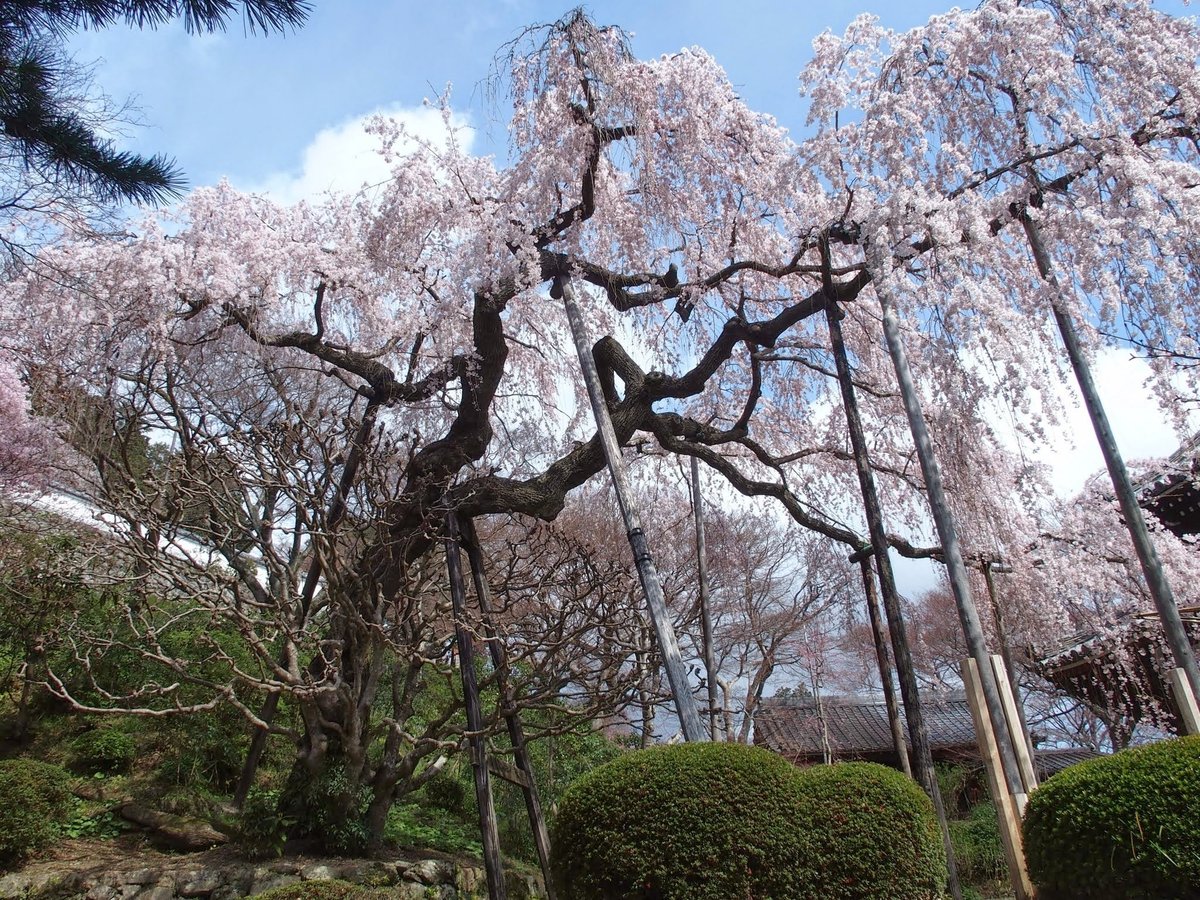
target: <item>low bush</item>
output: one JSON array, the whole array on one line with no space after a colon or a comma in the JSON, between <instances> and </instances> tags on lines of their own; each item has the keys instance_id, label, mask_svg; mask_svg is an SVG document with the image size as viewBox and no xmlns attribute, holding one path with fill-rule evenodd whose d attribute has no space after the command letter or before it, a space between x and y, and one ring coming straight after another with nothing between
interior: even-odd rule
<instances>
[{"instance_id":1,"label":"low bush","mask_svg":"<svg viewBox=\"0 0 1200 900\"><path fill-rule=\"evenodd\" d=\"M303 766L295 766L280 795L280 811L292 820L291 834L317 840L323 853L340 856L361 856L367 851L370 838L366 817L372 792L368 785L356 783L342 760L336 758L327 761L325 768L313 776Z\"/></svg>"},{"instance_id":2,"label":"low bush","mask_svg":"<svg viewBox=\"0 0 1200 900\"><path fill-rule=\"evenodd\" d=\"M384 832L384 841L391 845L412 849L431 849L448 853L464 853L481 856L482 850L478 818L473 822L465 822L443 808L413 804L399 803L393 805L389 811Z\"/></svg>"},{"instance_id":3,"label":"low bush","mask_svg":"<svg viewBox=\"0 0 1200 900\"><path fill-rule=\"evenodd\" d=\"M1007 878L1007 865L994 804L989 800L974 806L964 820L950 820L949 825L959 876L964 883L978 883L998 881Z\"/></svg>"},{"instance_id":4,"label":"low bush","mask_svg":"<svg viewBox=\"0 0 1200 900\"><path fill-rule=\"evenodd\" d=\"M137 748L133 737L126 732L113 728L98 728L78 736L71 742L70 749L71 765L73 769L88 774L121 774L129 771L137 754Z\"/></svg>"},{"instance_id":5,"label":"low bush","mask_svg":"<svg viewBox=\"0 0 1200 900\"><path fill-rule=\"evenodd\" d=\"M1026 812L1023 831L1029 873L1044 900L1081 897L1109 900L1140 897L1193 898L1200 894L1200 737L1187 737L1132 749L1072 766L1053 776L1032 794Z\"/></svg>"},{"instance_id":6,"label":"low bush","mask_svg":"<svg viewBox=\"0 0 1200 900\"><path fill-rule=\"evenodd\" d=\"M0 863L10 864L53 841L70 817L75 807L70 775L60 767L39 761L19 758L0 761Z\"/></svg>"},{"instance_id":7,"label":"low bush","mask_svg":"<svg viewBox=\"0 0 1200 900\"><path fill-rule=\"evenodd\" d=\"M332 880L328 881L307 881L274 888L254 896L249 900L381 900L395 896L393 892L367 888L343 881Z\"/></svg>"},{"instance_id":8,"label":"low bush","mask_svg":"<svg viewBox=\"0 0 1200 900\"><path fill-rule=\"evenodd\" d=\"M239 777L248 746L244 721L223 711L220 715L210 714L182 717L160 725L155 732L155 740L162 758L157 772L161 779L180 785L202 785L215 790L231 790Z\"/></svg>"},{"instance_id":9,"label":"low bush","mask_svg":"<svg viewBox=\"0 0 1200 900\"><path fill-rule=\"evenodd\" d=\"M892 900L941 897L946 866L930 803L911 780L879 765L847 764L800 770L768 751L736 744L706 743L659 747L625 755L581 778L563 795L552 836L554 879L564 900L658 900L723 900L727 898L830 898Z\"/></svg>"},{"instance_id":10,"label":"low bush","mask_svg":"<svg viewBox=\"0 0 1200 900\"><path fill-rule=\"evenodd\" d=\"M228 826L234 845L240 854L251 859L265 859L278 857L282 854L288 831L295 822L280 811L280 792L255 788L249 791L237 816Z\"/></svg>"}]
</instances>

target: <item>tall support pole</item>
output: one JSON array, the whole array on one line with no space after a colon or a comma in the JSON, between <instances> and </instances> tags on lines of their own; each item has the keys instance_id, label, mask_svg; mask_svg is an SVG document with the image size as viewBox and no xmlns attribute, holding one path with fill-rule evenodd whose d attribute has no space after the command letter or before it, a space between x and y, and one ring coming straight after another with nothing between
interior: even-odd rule
<instances>
[{"instance_id":1,"label":"tall support pole","mask_svg":"<svg viewBox=\"0 0 1200 900\"><path fill-rule=\"evenodd\" d=\"M913 777L913 773L904 734L904 729L897 702L893 680L893 672L889 657L875 589L875 582L869 561L865 556L859 559L859 563L865 594L869 621L876 653L877 663L889 724L897 756L904 774Z\"/></svg>"},{"instance_id":2,"label":"tall support pole","mask_svg":"<svg viewBox=\"0 0 1200 900\"><path fill-rule=\"evenodd\" d=\"M718 673L713 642L703 507L698 459L694 455L690 459L691 483L695 532L700 615L709 713L709 728L711 740L718 740Z\"/></svg>"},{"instance_id":3,"label":"tall support pole","mask_svg":"<svg viewBox=\"0 0 1200 900\"><path fill-rule=\"evenodd\" d=\"M911 742L916 755L918 779L931 799L939 824L948 861L949 887L955 900L961 900L962 894L944 806L935 773L899 596L891 566L887 538L863 429L840 323L843 313L836 306L831 294L827 294L826 313L857 473L895 657Z\"/></svg>"},{"instance_id":4,"label":"tall support pole","mask_svg":"<svg viewBox=\"0 0 1200 900\"><path fill-rule=\"evenodd\" d=\"M444 541L455 631L467 719L467 735L470 748L476 798L480 817L481 837L490 900L506 900L507 897L487 755L486 741L474 662L474 647L472 637L465 624L465 590L459 549L459 536L455 517L451 512L446 519L447 536Z\"/></svg>"},{"instance_id":5,"label":"tall support pole","mask_svg":"<svg viewBox=\"0 0 1200 900\"><path fill-rule=\"evenodd\" d=\"M1162 623L1177 666L1184 672L1195 696L1200 697L1200 671L1171 588L1149 535L1132 483L1118 448L1105 410L1096 387L1073 320L1062 299L1063 291L1039 227L1026 211L1022 213L1021 220L1040 275L1052 290L1052 311L1088 412L1144 576Z\"/></svg>"},{"instance_id":6,"label":"tall support pole","mask_svg":"<svg viewBox=\"0 0 1200 900\"><path fill-rule=\"evenodd\" d=\"M630 489L623 461L587 337L587 330L568 275L556 278L557 292L561 294L597 428L597 435L603 449L654 629L684 738L688 741L704 741L705 734L687 676L660 582Z\"/></svg>"},{"instance_id":7,"label":"tall support pole","mask_svg":"<svg viewBox=\"0 0 1200 900\"><path fill-rule=\"evenodd\" d=\"M1008 734L1007 724L976 607L971 595L966 567L963 560L955 526L944 490L929 431L925 421L902 339L897 315L885 288L877 283L876 290L882 310L884 331L923 475L932 513L943 551L944 559L961 624L971 656L979 670L979 680L987 711L995 733L1004 780L1014 797L1024 797L1024 788Z\"/></svg>"},{"instance_id":8,"label":"tall support pole","mask_svg":"<svg viewBox=\"0 0 1200 900\"><path fill-rule=\"evenodd\" d=\"M532 763L512 688L507 677L510 670L507 650L495 631L492 602L479 540L472 520L468 518L460 524L463 546L467 554L486 638L501 699L501 711L506 721L517 770L525 775L525 779L519 781L526 799L527 812L543 877L547 900L557 900L551 872L549 838Z\"/></svg>"}]
</instances>

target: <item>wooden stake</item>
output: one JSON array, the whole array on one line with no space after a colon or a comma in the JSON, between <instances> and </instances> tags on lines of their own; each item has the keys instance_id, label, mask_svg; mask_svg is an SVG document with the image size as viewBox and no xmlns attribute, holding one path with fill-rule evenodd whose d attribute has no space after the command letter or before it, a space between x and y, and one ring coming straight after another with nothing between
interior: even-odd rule
<instances>
[{"instance_id":1,"label":"wooden stake","mask_svg":"<svg viewBox=\"0 0 1200 900\"><path fill-rule=\"evenodd\" d=\"M992 798L996 806L1001 840L1008 865L1010 880L1017 900L1028 900L1035 895L1026 867L1020 828L1020 818L1025 796L1022 792L1017 800L1008 790L999 756L999 749L982 693L978 668L973 657L963 662L963 679Z\"/></svg>"},{"instance_id":2,"label":"wooden stake","mask_svg":"<svg viewBox=\"0 0 1200 900\"><path fill-rule=\"evenodd\" d=\"M624 463L600 383L582 314L574 296L570 278L560 275L555 282L557 293L561 294L597 429L597 436L604 452L654 629L685 741L704 741L705 734L687 676L660 582L627 478Z\"/></svg>"},{"instance_id":3,"label":"wooden stake","mask_svg":"<svg viewBox=\"0 0 1200 900\"><path fill-rule=\"evenodd\" d=\"M533 766L511 686L507 676L510 670L506 648L495 631L490 590L486 577L482 552L473 521L469 518L461 523L462 542L467 554L484 630L492 660L500 696L501 710L506 722L516 765L512 767L504 761L494 758L489 761L490 770L522 788L526 803L527 812L543 877L547 900L556 900L550 861L550 843Z\"/></svg>"},{"instance_id":4,"label":"wooden stake","mask_svg":"<svg viewBox=\"0 0 1200 900\"><path fill-rule=\"evenodd\" d=\"M1171 670L1171 681L1172 689L1180 714L1184 733L1190 735L1200 734L1200 708L1198 708L1197 699L1183 670L1177 667Z\"/></svg>"},{"instance_id":5,"label":"wooden stake","mask_svg":"<svg viewBox=\"0 0 1200 900\"><path fill-rule=\"evenodd\" d=\"M991 655L990 660L1006 716L1010 739L1014 749L1026 794L1032 793L1038 784L1032 753L1019 711L1019 707L1011 691L1010 679L1003 658L998 655Z\"/></svg>"},{"instance_id":6,"label":"wooden stake","mask_svg":"<svg viewBox=\"0 0 1200 900\"><path fill-rule=\"evenodd\" d=\"M991 559L980 564L992 609L999 647L1005 668L1006 678L1016 710L1020 728L1013 733L1014 750L1018 739L1023 742L1030 758L1034 758L1034 746L1021 700L1014 659L1008 637L1008 632L1003 610L996 591L994 581L994 571L1012 571L1010 567L997 568L998 563ZM1027 782L1025 787L1033 789Z\"/></svg>"},{"instance_id":7,"label":"wooden stake","mask_svg":"<svg viewBox=\"0 0 1200 900\"><path fill-rule=\"evenodd\" d=\"M698 459L693 455L690 459L691 481L697 563L698 588L704 662L706 671L706 683L708 698L710 739L718 740L718 674L713 643L704 523L703 502L701 491Z\"/></svg>"},{"instance_id":8,"label":"wooden stake","mask_svg":"<svg viewBox=\"0 0 1200 900\"><path fill-rule=\"evenodd\" d=\"M465 624L465 591L459 549L459 535L455 516L451 512L446 519L446 537L444 541L451 595L453 616L467 719L467 734L471 755L476 797L480 818L481 838L490 900L507 900L495 809L491 787L486 744L476 676L473 637Z\"/></svg>"}]
</instances>

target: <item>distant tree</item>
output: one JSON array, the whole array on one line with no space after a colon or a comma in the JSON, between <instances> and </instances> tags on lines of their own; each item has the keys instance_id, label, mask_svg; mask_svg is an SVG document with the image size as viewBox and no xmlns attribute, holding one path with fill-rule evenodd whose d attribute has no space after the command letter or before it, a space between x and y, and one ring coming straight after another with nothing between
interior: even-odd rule
<instances>
[{"instance_id":1,"label":"distant tree","mask_svg":"<svg viewBox=\"0 0 1200 900\"><path fill-rule=\"evenodd\" d=\"M714 647L720 675L721 715L726 738L743 742L750 741L755 716L774 682L797 683L809 692L821 690L828 664L826 657L837 609L847 603L849 582L845 560L831 542L765 514L749 512L714 517L710 538L713 585Z\"/></svg>"}]
</instances>

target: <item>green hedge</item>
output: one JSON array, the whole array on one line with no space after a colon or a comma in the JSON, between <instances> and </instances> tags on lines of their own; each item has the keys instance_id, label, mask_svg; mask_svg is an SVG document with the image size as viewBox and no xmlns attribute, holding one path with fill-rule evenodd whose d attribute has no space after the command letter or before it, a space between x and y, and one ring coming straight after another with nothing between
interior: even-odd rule
<instances>
[{"instance_id":1,"label":"green hedge","mask_svg":"<svg viewBox=\"0 0 1200 900\"><path fill-rule=\"evenodd\" d=\"M766 750L728 743L702 743L653 748L623 756L581 778L563 795L552 836L554 878L562 900L694 900L823 898L914 900L939 897L946 872L930 805L912 781L882 766L850 764L801 770Z\"/></svg>"},{"instance_id":2,"label":"green hedge","mask_svg":"<svg viewBox=\"0 0 1200 900\"><path fill-rule=\"evenodd\" d=\"M1044 900L1081 897L1111 900L1118 898L1192 898L1200 896L1200 737L1188 737L1136 748L1075 765L1050 778L1031 796L1024 820L1024 840L1029 872Z\"/></svg>"},{"instance_id":3,"label":"green hedge","mask_svg":"<svg viewBox=\"0 0 1200 900\"><path fill-rule=\"evenodd\" d=\"M75 804L71 789L72 778L60 767L35 760L18 758L0 761L0 864L7 865L17 861L30 852L46 845L58 837L62 826L68 819Z\"/></svg>"}]
</instances>

